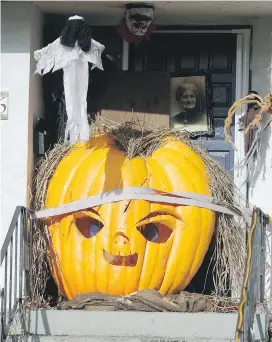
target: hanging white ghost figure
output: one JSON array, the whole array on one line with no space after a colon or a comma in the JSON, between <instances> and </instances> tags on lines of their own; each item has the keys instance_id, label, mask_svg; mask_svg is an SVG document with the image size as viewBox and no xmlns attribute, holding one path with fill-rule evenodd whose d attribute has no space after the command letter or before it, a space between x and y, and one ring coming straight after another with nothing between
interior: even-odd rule
<instances>
[{"instance_id":1,"label":"hanging white ghost figure","mask_svg":"<svg viewBox=\"0 0 272 342\"><path fill-rule=\"evenodd\" d=\"M51 71L53 72L63 68L63 76L65 99L66 105L67 121L65 131L65 141L69 140L72 145L77 141L87 141L89 138L89 128L87 114L87 95L89 79L88 63L92 63L92 69L96 67L103 70L101 55L105 47L103 45L91 38L91 30L88 24L86 24L83 17L78 16L74 16L69 18L59 38L47 46L34 52L34 57L37 62L35 73L43 75Z\"/></svg>"},{"instance_id":2,"label":"hanging white ghost figure","mask_svg":"<svg viewBox=\"0 0 272 342\"><path fill-rule=\"evenodd\" d=\"M126 25L130 32L138 36L144 36L147 32L154 19L154 10L153 6L145 5L130 4L126 6L126 7L125 17Z\"/></svg>"}]
</instances>

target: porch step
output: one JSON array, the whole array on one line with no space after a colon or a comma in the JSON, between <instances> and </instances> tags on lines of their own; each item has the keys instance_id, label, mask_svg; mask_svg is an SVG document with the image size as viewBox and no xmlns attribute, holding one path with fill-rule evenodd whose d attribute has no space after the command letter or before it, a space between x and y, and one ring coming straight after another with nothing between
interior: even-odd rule
<instances>
[{"instance_id":1,"label":"porch step","mask_svg":"<svg viewBox=\"0 0 272 342\"><path fill-rule=\"evenodd\" d=\"M25 340L23 341L28 342L78 342L120 342L175 342L219 342L219 340L214 340L208 339L202 340L196 339L198 340L185 339L187 340L181 339L170 339L166 338L162 339L158 338L117 338L119 337L112 338L108 338L86 337L69 337L65 336L59 337L46 337L34 336L30 336ZM229 340L220 340L220 342L235 342L235 340L231 340L227 339ZM17 340L19 341L21 342L21 340ZM20 338L19 336L18 339Z\"/></svg>"},{"instance_id":2,"label":"porch step","mask_svg":"<svg viewBox=\"0 0 272 342\"><path fill-rule=\"evenodd\" d=\"M63 341L96 342L104 342L108 341L115 342L119 341L134 342L179 342L187 341L190 342L200 341L215 342L229 342L234 340L237 318L237 314L201 313L174 313L164 312L160 313L142 312L130 312L124 311L110 312L75 310L60 311L58 310L27 310L22 317L23 327L18 316L10 331L10 335L14 338L24 335L29 336L27 341L36 342ZM255 341L265 341L266 333L266 322L268 318L264 313L257 316L255 327Z\"/></svg>"}]
</instances>

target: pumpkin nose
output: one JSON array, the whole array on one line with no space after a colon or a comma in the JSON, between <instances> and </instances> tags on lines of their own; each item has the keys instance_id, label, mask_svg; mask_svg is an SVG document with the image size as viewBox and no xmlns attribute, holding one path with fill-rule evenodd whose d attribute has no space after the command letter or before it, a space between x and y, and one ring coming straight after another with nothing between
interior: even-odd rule
<instances>
[{"instance_id":1,"label":"pumpkin nose","mask_svg":"<svg viewBox=\"0 0 272 342\"><path fill-rule=\"evenodd\" d=\"M117 255L128 255L129 253L129 239L125 234L121 232L117 232L114 237L113 240L113 253Z\"/></svg>"}]
</instances>

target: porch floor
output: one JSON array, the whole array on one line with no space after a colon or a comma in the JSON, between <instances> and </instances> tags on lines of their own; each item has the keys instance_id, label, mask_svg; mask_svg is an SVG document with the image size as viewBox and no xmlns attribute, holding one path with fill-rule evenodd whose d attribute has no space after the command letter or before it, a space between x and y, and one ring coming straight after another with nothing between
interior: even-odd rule
<instances>
[{"instance_id":1,"label":"porch floor","mask_svg":"<svg viewBox=\"0 0 272 342\"><path fill-rule=\"evenodd\" d=\"M211 342L220 341L234 341L237 318L237 314L203 313L174 313L164 312L160 313L144 312L136 312L118 311L116 312L73 310L62 311L58 310L40 310L28 310L16 320L11 329L10 334L15 341L17 335L19 340L24 334L27 338L27 341L87 341L91 342L98 341L114 341L141 342L146 341L150 342L161 341L169 342L178 341L207 341ZM255 330L255 341L265 341L266 333L266 324L268 316L264 314L258 314L256 317Z\"/></svg>"}]
</instances>

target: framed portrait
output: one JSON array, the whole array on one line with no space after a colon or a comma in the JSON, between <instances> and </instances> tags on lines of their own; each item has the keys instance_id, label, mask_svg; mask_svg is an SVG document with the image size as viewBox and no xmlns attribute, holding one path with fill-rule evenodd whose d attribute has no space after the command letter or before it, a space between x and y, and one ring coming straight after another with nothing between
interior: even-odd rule
<instances>
[{"instance_id":1,"label":"framed portrait","mask_svg":"<svg viewBox=\"0 0 272 342\"><path fill-rule=\"evenodd\" d=\"M214 136L212 103L212 89L210 79L210 75L205 73L200 73L199 74L179 75L175 74L171 74L171 94L170 117L170 126L174 128L185 130L190 133L190 137L209 136Z\"/></svg>"}]
</instances>

